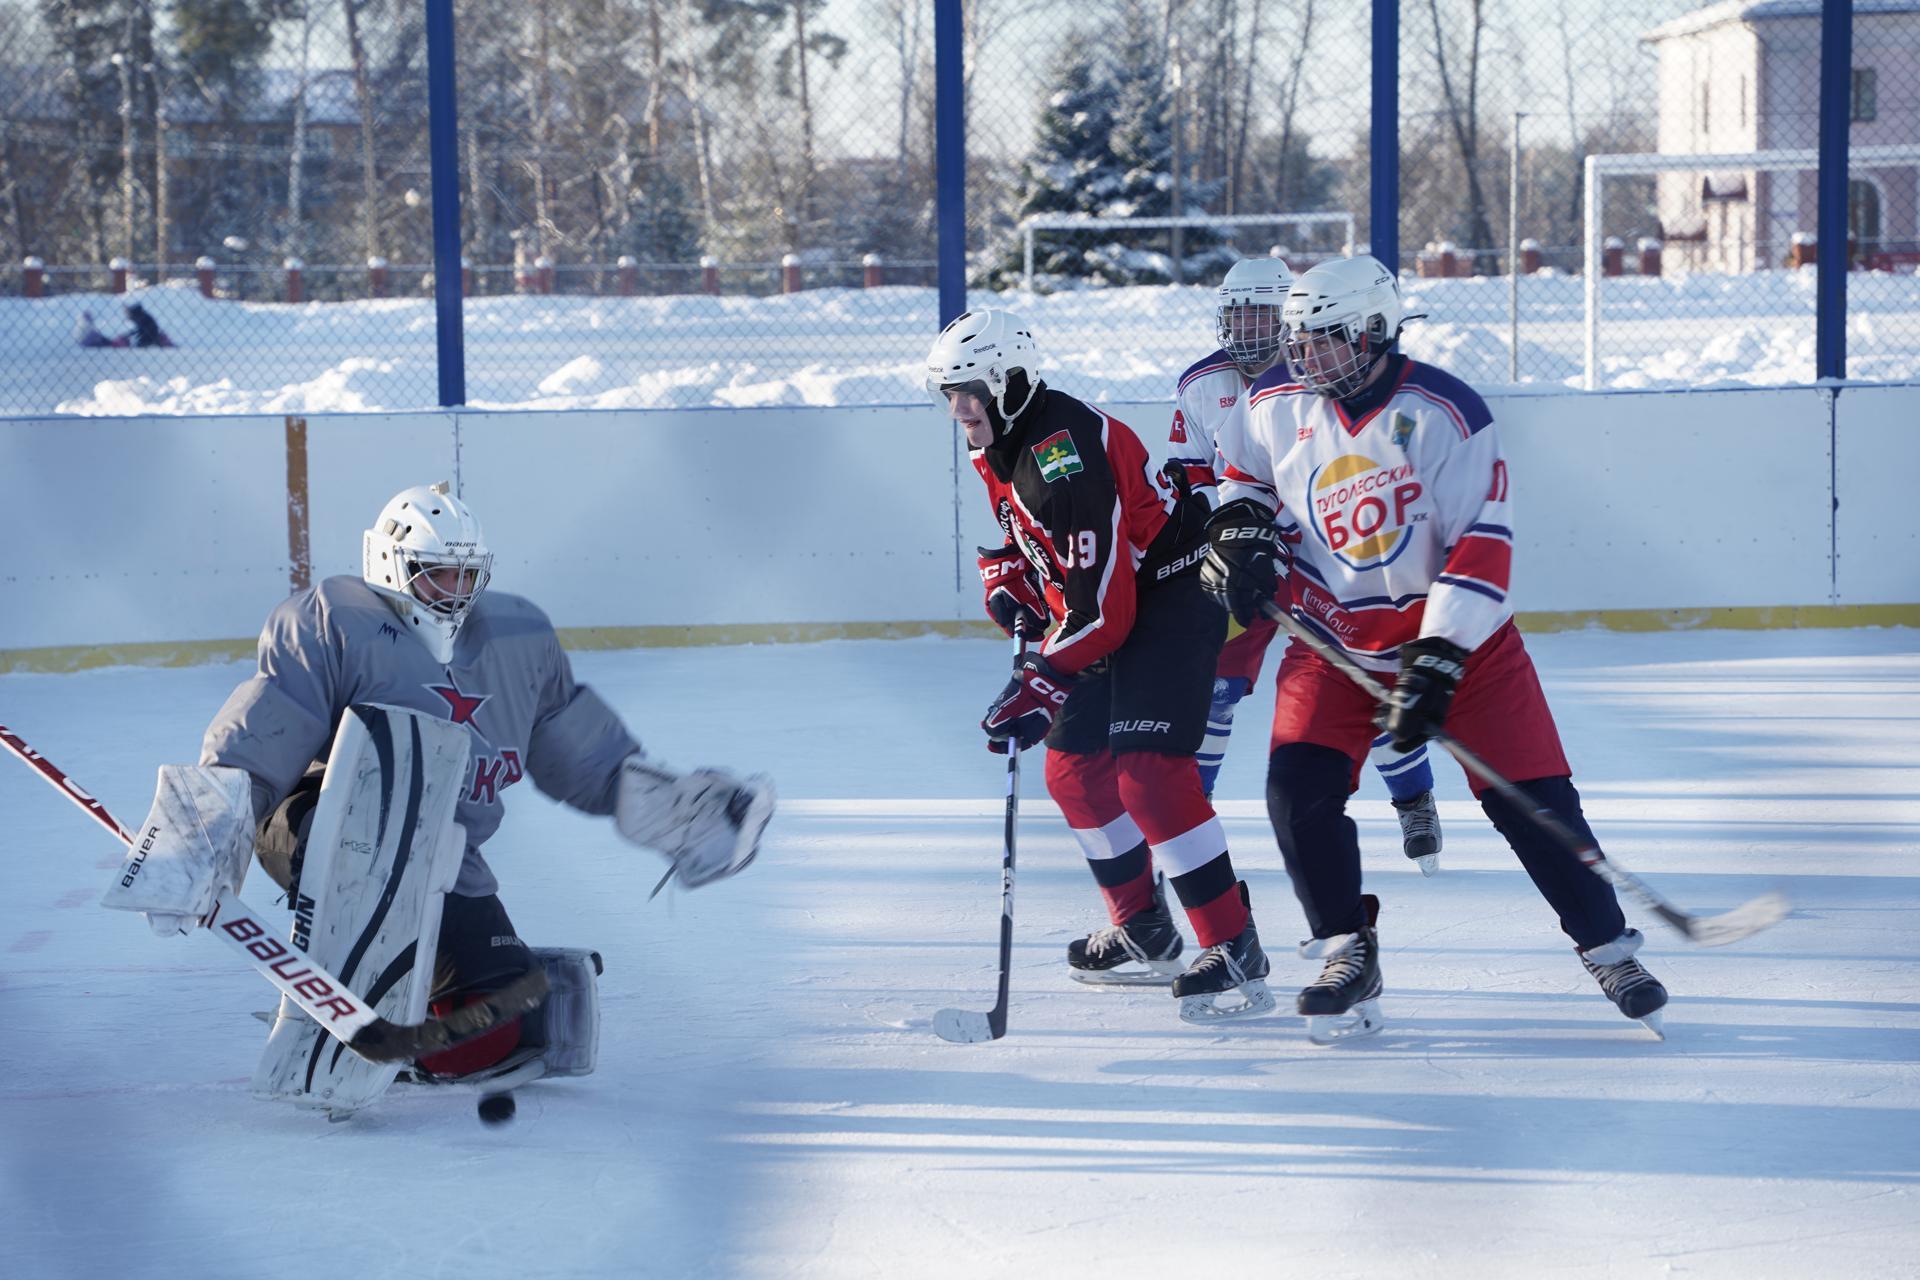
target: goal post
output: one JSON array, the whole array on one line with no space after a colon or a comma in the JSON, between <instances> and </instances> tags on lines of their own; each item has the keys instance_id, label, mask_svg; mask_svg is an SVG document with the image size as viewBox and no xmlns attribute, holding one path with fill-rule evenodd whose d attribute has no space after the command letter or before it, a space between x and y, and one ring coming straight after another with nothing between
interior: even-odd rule
<instances>
[{"instance_id":1,"label":"goal post","mask_svg":"<svg viewBox=\"0 0 1920 1280\"><path fill-rule=\"evenodd\" d=\"M1249 226L1292 227L1338 226L1342 234L1342 252L1350 256L1355 250L1356 217L1345 210L1309 213L1275 213L1271 214L1102 217L1072 214L1036 214L1023 219L1018 225L1022 237L1023 257L1022 287L1028 291L1033 289L1036 233L1047 231L1153 230L1181 227L1226 227Z\"/></svg>"},{"instance_id":2,"label":"goal post","mask_svg":"<svg viewBox=\"0 0 1920 1280\"><path fill-rule=\"evenodd\" d=\"M1813 171L1819 168L1819 153L1814 147L1741 152L1673 154L1663 153L1590 154L1584 160L1583 264L1584 308L1584 390L1596 390L1599 386L1602 255L1601 219L1604 206L1603 183L1610 177L1654 177L1671 172L1696 172L1702 174ZM1920 145L1850 146L1847 165L1853 170L1920 164Z\"/></svg>"}]
</instances>

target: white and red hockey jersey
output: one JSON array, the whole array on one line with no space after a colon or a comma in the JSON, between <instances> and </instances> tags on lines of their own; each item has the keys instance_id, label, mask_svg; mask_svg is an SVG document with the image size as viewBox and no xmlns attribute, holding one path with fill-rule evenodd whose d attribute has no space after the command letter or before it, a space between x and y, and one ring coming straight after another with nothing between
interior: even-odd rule
<instances>
[{"instance_id":1,"label":"white and red hockey jersey","mask_svg":"<svg viewBox=\"0 0 1920 1280\"><path fill-rule=\"evenodd\" d=\"M1195 492L1204 495L1210 506L1216 504L1216 438L1221 424L1233 413L1248 390L1249 382L1224 349L1218 349L1187 367L1177 382L1175 407L1166 441L1162 447L1149 446L1156 473L1169 461L1182 465Z\"/></svg>"},{"instance_id":2,"label":"white and red hockey jersey","mask_svg":"<svg viewBox=\"0 0 1920 1280\"><path fill-rule=\"evenodd\" d=\"M1218 431L1220 503L1248 497L1276 511L1284 539L1293 547L1294 617L1364 667L1381 674L1397 671L1400 645L1421 636L1440 636L1472 652L1512 616L1508 598L1512 549L1506 466L1489 410L1479 395L1450 373L1394 355L1385 400L1353 420L1340 403L1305 390L1281 365L1263 376Z\"/></svg>"}]
</instances>

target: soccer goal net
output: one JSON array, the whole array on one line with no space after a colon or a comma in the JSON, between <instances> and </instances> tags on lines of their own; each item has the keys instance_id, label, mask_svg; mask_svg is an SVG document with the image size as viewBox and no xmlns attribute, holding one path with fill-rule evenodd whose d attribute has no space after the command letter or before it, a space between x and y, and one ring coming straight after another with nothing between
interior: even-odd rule
<instances>
[{"instance_id":1,"label":"soccer goal net","mask_svg":"<svg viewBox=\"0 0 1920 1280\"><path fill-rule=\"evenodd\" d=\"M1270 213L1266 214L1103 217L1068 214L1037 214L1020 221L1023 256L1022 287L1030 291L1034 288L1036 241L1048 232L1153 231L1187 228L1225 230L1229 240L1248 240L1239 230L1267 228L1289 236L1298 242L1286 245L1271 242L1258 250L1258 256L1285 248L1281 256L1302 253L1317 257L1354 253L1356 218L1351 212L1331 211L1308 213Z\"/></svg>"},{"instance_id":2,"label":"soccer goal net","mask_svg":"<svg viewBox=\"0 0 1920 1280\"><path fill-rule=\"evenodd\" d=\"M1644 287L1628 280L1606 283L1621 267L1607 255L1624 247L1603 226L1610 184L1650 180L1663 237L1642 244L1644 269L1664 274L1707 273L1747 277L1754 287L1719 304L1723 319L1752 313L1811 319L1802 296L1779 270L1805 264L1817 233L1818 151L1805 148L1737 152L1678 154L1649 153L1588 155L1585 160L1583 248L1584 304L1584 388L1597 389L1603 383L1602 302L1609 289ZM1920 260L1913 242L1890 242L1881 234L1883 225L1912 225L1913 212L1884 208L1884 202L1912 191L1911 166L1920 164L1920 145L1854 146L1848 151L1850 230L1856 266L1904 265L1907 259ZM1622 353L1641 354L1635 327L1670 336L1676 316L1658 314L1651 296L1630 305L1620 299L1610 341ZM1670 308L1681 301L1669 293L1660 297Z\"/></svg>"}]
</instances>

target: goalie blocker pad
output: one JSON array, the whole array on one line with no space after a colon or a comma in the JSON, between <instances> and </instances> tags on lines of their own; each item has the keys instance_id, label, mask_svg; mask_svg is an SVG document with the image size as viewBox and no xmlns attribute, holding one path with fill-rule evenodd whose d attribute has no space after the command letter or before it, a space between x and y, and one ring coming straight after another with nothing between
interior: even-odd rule
<instances>
[{"instance_id":1,"label":"goalie blocker pad","mask_svg":"<svg viewBox=\"0 0 1920 1280\"><path fill-rule=\"evenodd\" d=\"M189 933L212 909L220 889L238 890L246 876L253 849L252 781L244 770L223 766L161 765L153 805L140 828L133 834L128 853L101 902L104 907L146 913L156 934Z\"/></svg>"},{"instance_id":2,"label":"goalie blocker pad","mask_svg":"<svg viewBox=\"0 0 1920 1280\"><path fill-rule=\"evenodd\" d=\"M465 833L454 817L466 770L470 739L466 728L407 709L369 704L349 707L336 732L305 847L290 942L330 970L380 1016L401 1024L423 1020L433 979L442 904L457 878L465 850ZM283 999L252 1081L254 1095L346 1115L375 1101L391 1083L403 1064L369 1062L326 1033L291 1002Z\"/></svg>"}]
</instances>

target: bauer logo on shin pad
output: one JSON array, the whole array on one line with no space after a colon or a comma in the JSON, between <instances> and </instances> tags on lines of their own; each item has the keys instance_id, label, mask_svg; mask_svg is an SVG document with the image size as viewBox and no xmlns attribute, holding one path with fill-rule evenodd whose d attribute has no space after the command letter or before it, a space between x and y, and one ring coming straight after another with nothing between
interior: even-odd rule
<instances>
[{"instance_id":1,"label":"bauer logo on shin pad","mask_svg":"<svg viewBox=\"0 0 1920 1280\"><path fill-rule=\"evenodd\" d=\"M332 748L305 850L298 890L312 901L311 915L305 950L383 1017L415 1024L424 1018L433 977L442 901L457 879L464 852L465 833L454 817L470 748L467 728L401 708L357 704L343 717ZM382 1095L401 1065L368 1062L326 1033L284 998L252 1082L254 1094L345 1114L364 1107Z\"/></svg>"}]
</instances>

